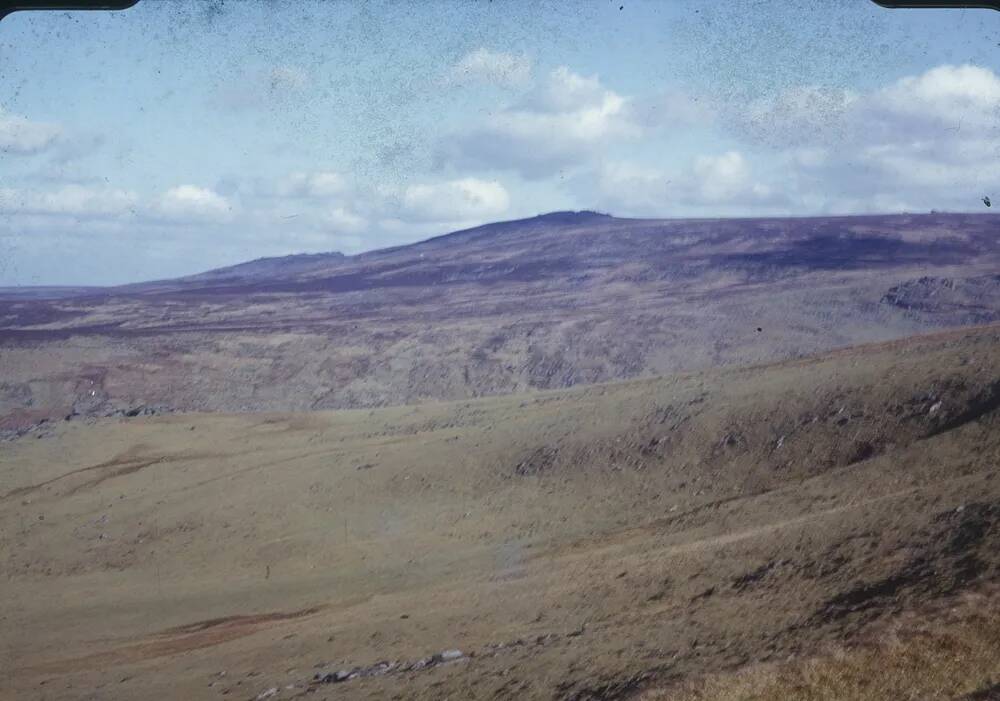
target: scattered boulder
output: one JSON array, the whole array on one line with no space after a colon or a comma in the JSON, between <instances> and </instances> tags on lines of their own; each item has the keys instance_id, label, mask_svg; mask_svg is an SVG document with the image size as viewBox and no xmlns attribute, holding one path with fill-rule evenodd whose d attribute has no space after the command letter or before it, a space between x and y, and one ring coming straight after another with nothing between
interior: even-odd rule
<instances>
[{"instance_id":1,"label":"scattered boulder","mask_svg":"<svg viewBox=\"0 0 1000 701\"><path fill-rule=\"evenodd\" d=\"M433 666L435 663L433 657L425 657L414 662L405 668L408 671L418 671Z\"/></svg>"},{"instance_id":2,"label":"scattered boulder","mask_svg":"<svg viewBox=\"0 0 1000 701\"><path fill-rule=\"evenodd\" d=\"M315 674L313 678L313 681L324 684L345 682L353 676L353 670L337 670L335 671L322 671Z\"/></svg>"},{"instance_id":3,"label":"scattered boulder","mask_svg":"<svg viewBox=\"0 0 1000 701\"><path fill-rule=\"evenodd\" d=\"M439 665L466 659L466 655L460 649L449 649L428 657L421 658L409 664L402 663L398 661L381 661L366 667L355 667L350 669L328 670L322 670L313 675L312 680L314 684L321 684L342 683L356 678L381 676L387 674L404 671L419 671Z\"/></svg>"}]
</instances>

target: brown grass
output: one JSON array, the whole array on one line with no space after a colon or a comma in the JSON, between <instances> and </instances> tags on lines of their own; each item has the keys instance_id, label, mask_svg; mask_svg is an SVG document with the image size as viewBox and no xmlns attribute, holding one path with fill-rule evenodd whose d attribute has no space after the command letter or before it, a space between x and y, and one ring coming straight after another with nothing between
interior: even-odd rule
<instances>
[{"instance_id":1,"label":"brown grass","mask_svg":"<svg viewBox=\"0 0 1000 701\"><path fill-rule=\"evenodd\" d=\"M1000 683L1000 609L995 604L983 606L987 600L976 597L974 601L903 624L890 631L883 631L862 644L832 650L823 655L771 665L757 665L735 673L717 675L688 684L681 688L654 690L643 696L644 701L667 699L674 701L773 701L883 701L960 699Z\"/></svg>"},{"instance_id":2,"label":"brown grass","mask_svg":"<svg viewBox=\"0 0 1000 701\"><path fill-rule=\"evenodd\" d=\"M955 698L998 678L1000 595L936 606L1000 576L1000 415L994 407L1000 375L1000 336L991 328L783 365L728 370L514 397L302 415L198 414L61 422L43 439L24 436L0 448L0 482L5 490L37 487L0 502L3 620L0 699L251 699L274 687L279 701L309 689L317 666L338 670L424 658L454 647L468 656L459 664L367 677L317 690L313 698L380 699L627 699L657 683L660 698Z\"/></svg>"}]
</instances>

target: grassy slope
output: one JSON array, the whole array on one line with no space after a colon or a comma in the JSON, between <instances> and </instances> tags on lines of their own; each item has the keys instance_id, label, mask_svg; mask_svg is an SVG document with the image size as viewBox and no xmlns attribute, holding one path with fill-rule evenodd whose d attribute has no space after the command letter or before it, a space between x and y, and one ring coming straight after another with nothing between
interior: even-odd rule
<instances>
[{"instance_id":1,"label":"grassy slope","mask_svg":"<svg viewBox=\"0 0 1000 701\"><path fill-rule=\"evenodd\" d=\"M902 699L988 701L1000 693L1000 608L995 587L948 600L948 606L921 611L919 616L904 616L870 635L862 643L826 650L820 655L779 664L761 665L671 688L650 690L641 697L645 701L670 699L674 701L766 701L788 699L804 701L873 701Z\"/></svg>"},{"instance_id":2,"label":"grassy slope","mask_svg":"<svg viewBox=\"0 0 1000 701\"><path fill-rule=\"evenodd\" d=\"M893 611L915 610L996 577L1000 560L1000 483L995 479L1000 447L995 408L1000 400L1000 329L991 327L845 351L810 360L537 394L366 411L268 415L188 415L61 425L51 438L20 438L0 452L0 553L4 562L3 599L3 668L13 681L0 691L13 697L248 698L276 686L282 699L305 693L317 662L342 667L419 658L454 646L473 656L466 662L318 688L319 698L565 697L611 699L684 679L815 652L853 639Z\"/></svg>"}]
</instances>

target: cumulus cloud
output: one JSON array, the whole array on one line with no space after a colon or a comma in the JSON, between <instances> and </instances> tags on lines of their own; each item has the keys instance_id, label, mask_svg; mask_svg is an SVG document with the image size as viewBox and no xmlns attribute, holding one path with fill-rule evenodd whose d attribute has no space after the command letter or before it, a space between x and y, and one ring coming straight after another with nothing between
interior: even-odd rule
<instances>
[{"instance_id":1,"label":"cumulus cloud","mask_svg":"<svg viewBox=\"0 0 1000 701\"><path fill-rule=\"evenodd\" d=\"M362 232L367 228L368 224L367 220L362 216L344 207L336 207L326 212L323 216L323 221L331 227L334 231L344 233L354 234Z\"/></svg>"},{"instance_id":2,"label":"cumulus cloud","mask_svg":"<svg viewBox=\"0 0 1000 701\"><path fill-rule=\"evenodd\" d=\"M324 171L306 173L302 172L292 173L278 183L275 189L276 194L283 197L322 198L328 198L343 194L347 189L347 183L344 177L336 172Z\"/></svg>"},{"instance_id":3,"label":"cumulus cloud","mask_svg":"<svg viewBox=\"0 0 1000 701\"><path fill-rule=\"evenodd\" d=\"M485 220L503 214L509 207L509 194L500 182L482 180L475 178L464 178L445 182L429 184L415 184L407 187L402 197L402 212L408 219L420 221L448 221Z\"/></svg>"},{"instance_id":4,"label":"cumulus cloud","mask_svg":"<svg viewBox=\"0 0 1000 701\"><path fill-rule=\"evenodd\" d=\"M696 158L693 165L693 172L700 199L709 202L732 201L733 199L766 200L772 192L768 186L751 180L749 167L743 155L737 151L729 151L718 155L701 155Z\"/></svg>"},{"instance_id":5,"label":"cumulus cloud","mask_svg":"<svg viewBox=\"0 0 1000 701\"><path fill-rule=\"evenodd\" d=\"M260 177L247 179L231 178L214 190L187 184L173 187L152 198L139 209L144 219L165 224L184 223L195 227L225 222L227 230L266 232L262 240L274 237L286 242L291 237L308 245L314 250L325 250L350 243L352 251L396 244L419 235L430 235L496 218L508 211L511 197L499 180L470 177L446 180L420 181L399 185L360 182L332 171L292 172L270 180Z\"/></svg>"},{"instance_id":6,"label":"cumulus cloud","mask_svg":"<svg viewBox=\"0 0 1000 701\"><path fill-rule=\"evenodd\" d=\"M81 218L111 218L135 213L139 197L133 192L121 189L88 187L76 184L67 184L49 191L32 190L8 188L0 188L0 212L9 215L27 214Z\"/></svg>"},{"instance_id":7,"label":"cumulus cloud","mask_svg":"<svg viewBox=\"0 0 1000 701\"><path fill-rule=\"evenodd\" d=\"M0 110L0 153L18 155L29 155L41 152L53 145L62 134L62 129L56 124L32 121L23 117L10 114Z\"/></svg>"},{"instance_id":8,"label":"cumulus cloud","mask_svg":"<svg viewBox=\"0 0 1000 701\"><path fill-rule=\"evenodd\" d=\"M230 221L234 213L234 205L226 198L209 189L191 185L178 185L151 197L141 197L133 190L70 183L59 185L50 189L0 188L0 213L10 218L29 216L71 218L79 220L111 220L134 219L139 222L165 222L202 223Z\"/></svg>"},{"instance_id":9,"label":"cumulus cloud","mask_svg":"<svg viewBox=\"0 0 1000 701\"><path fill-rule=\"evenodd\" d=\"M698 155L685 167L670 172L626 161L615 161L602 164L584 183L584 190L603 207L624 215L645 216L722 216L751 214L757 211L778 212L787 208L787 199L771 186L756 178L747 159L741 152L732 150L723 153Z\"/></svg>"},{"instance_id":10,"label":"cumulus cloud","mask_svg":"<svg viewBox=\"0 0 1000 701\"><path fill-rule=\"evenodd\" d=\"M978 66L945 64L867 91L831 86L805 85L789 87L775 94L746 102L712 105L722 129L747 147L768 153L783 171L773 185L792 201L794 211L804 213L847 213L955 208L965 210L979 202L981 191L1000 182L1000 77L990 69Z\"/></svg>"},{"instance_id":11,"label":"cumulus cloud","mask_svg":"<svg viewBox=\"0 0 1000 701\"><path fill-rule=\"evenodd\" d=\"M169 189L157 198L151 208L151 212L161 218L172 221L224 221L233 215L233 206L229 200L210 189L189 185L180 185Z\"/></svg>"},{"instance_id":12,"label":"cumulus cloud","mask_svg":"<svg viewBox=\"0 0 1000 701\"><path fill-rule=\"evenodd\" d=\"M740 137L765 146L776 147L891 142L919 139L946 140L950 131L996 130L1000 124L1000 77L987 68L969 65L941 65L916 76L907 76L881 88L865 93L838 87L808 85L791 87L773 96L757 98L747 104L737 103L716 107L725 116L727 125Z\"/></svg>"},{"instance_id":13,"label":"cumulus cloud","mask_svg":"<svg viewBox=\"0 0 1000 701\"><path fill-rule=\"evenodd\" d=\"M584 198L594 200L596 204L622 215L661 215L669 211L672 178L661 170L626 161L605 162L594 172L582 179Z\"/></svg>"},{"instance_id":14,"label":"cumulus cloud","mask_svg":"<svg viewBox=\"0 0 1000 701\"><path fill-rule=\"evenodd\" d=\"M229 186L216 189L185 183L140 196L131 191L73 183L20 188L0 187L0 238L53 251L69 241L75 246L90 245L92 251L114 252L124 237L143 242L146 251L173 260L173 273L189 273L212 266L207 260L231 261L234 249L243 257L338 250L350 253L404 243L495 219L509 208L509 194L499 181L470 178L418 182L400 186L361 184L322 170L276 178L268 182L263 178L246 181L232 180ZM141 278L163 275L164 271L151 275L136 268L130 273ZM270 193L265 198L251 195L258 190Z\"/></svg>"},{"instance_id":15,"label":"cumulus cloud","mask_svg":"<svg viewBox=\"0 0 1000 701\"><path fill-rule=\"evenodd\" d=\"M487 118L484 123L446 139L439 148L439 161L460 168L513 170L530 179L541 178L562 170L579 166L613 142L638 136L642 132L631 111L628 99L602 85L597 76L583 77L564 66L551 72L543 84L530 91L517 102Z\"/></svg>"},{"instance_id":16,"label":"cumulus cloud","mask_svg":"<svg viewBox=\"0 0 1000 701\"><path fill-rule=\"evenodd\" d=\"M968 208L1000 180L1000 76L986 67L967 65L940 65L869 90L827 85L794 85L750 100L725 103L677 91L634 97L624 96L604 85L597 76L584 76L563 66L549 73L538 85L472 127L441 142L437 163L465 172L511 170L530 180L543 180L559 173L596 200L581 198L582 205L652 213L654 202L667 203L662 211L736 212L797 213L896 211L901 209ZM694 157L685 165L675 162L654 168L628 161L629 146L661 129L693 126L715 128L728 148ZM752 173L749 153L758 165Z\"/></svg>"},{"instance_id":17,"label":"cumulus cloud","mask_svg":"<svg viewBox=\"0 0 1000 701\"><path fill-rule=\"evenodd\" d=\"M829 194L829 208L853 207L860 210L876 210L894 201L901 208L966 208L979 201L980 189L1000 182L1000 78L990 69L969 65L942 65L915 76L906 76L878 90L854 96L836 116L834 133L803 134L799 141L806 146L785 155L797 166L802 182L814 190L823 189ZM838 202L838 198L846 198L849 202Z\"/></svg>"},{"instance_id":18,"label":"cumulus cloud","mask_svg":"<svg viewBox=\"0 0 1000 701\"><path fill-rule=\"evenodd\" d=\"M920 75L905 77L875 93L863 106L867 113L890 119L905 116L913 120L911 125L929 129L961 124L974 128L997 128L1000 117L1000 78L989 69L972 65L943 65L931 69Z\"/></svg>"},{"instance_id":19,"label":"cumulus cloud","mask_svg":"<svg viewBox=\"0 0 1000 701\"><path fill-rule=\"evenodd\" d=\"M483 48L468 53L452 66L449 75L449 82L459 84L472 81L483 82L509 88L525 85L531 79L532 61L525 55L493 51Z\"/></svg>"}]
</instances>

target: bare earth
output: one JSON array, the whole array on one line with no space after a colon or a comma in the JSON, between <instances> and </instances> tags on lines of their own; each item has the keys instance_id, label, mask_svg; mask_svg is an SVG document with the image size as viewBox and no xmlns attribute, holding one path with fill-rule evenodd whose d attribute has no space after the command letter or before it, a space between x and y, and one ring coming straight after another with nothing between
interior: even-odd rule
<instances>
[{"instance_id":1,"label":"bare earth","mask_svg":"<svg viewBox=\"0 0 1000 701\"><path fill-rule=\"evenodd\" d=\"M990 325L838 351L812 358L520 395L360 410L232 415L195 413L64 421L5 442L0 450L1 672L0 696L14 699L189 699L836 698L813 693L824 669L842 681L912 665L906 698L968 699L1000 678L993 591L1000 568L1000 327ZM113 347L134 358L138 335L68 337L60 352L81 354ZM929 621L937 640L952 640L947 674L929 663L918 625ZM900 620L916 631L898 643L856 648ZM102 390L113 396L134 367L116 367L99 376ZM203 338L191 364L204 364L228 342ZM168 354L149 358L150 377L180 361ZM753 333L743 337L740 356L754 357ZM37 352L58 366L47 337ZM766 310L765 328L780 323L781 312ZM647 298L628 310L639 324ZM643 359L637 372L657 367Z\"/></svg>"}]
</instances>

